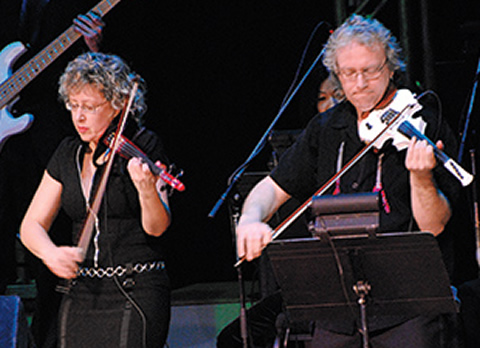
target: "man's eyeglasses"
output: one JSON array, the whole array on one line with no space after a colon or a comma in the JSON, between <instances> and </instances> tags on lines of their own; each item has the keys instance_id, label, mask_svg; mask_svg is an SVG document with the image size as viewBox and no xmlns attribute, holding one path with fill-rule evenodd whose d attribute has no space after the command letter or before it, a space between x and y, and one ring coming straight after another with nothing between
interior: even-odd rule
<instances>
[{"instance_id":1,"label":"man's eyeglasses","mask_svg":"<svg viewBox=\"0 0 480 348\"><path fill-rule=\"evenodd\" d=\"M357 71L353 69L343 69L345 70L338 69L337 74L343 76L344 79L350 82L357 80L358 76L361 74L365 80L373 80L379 78L389 59L385 59L385 61L380 66L367 68L360 71Z\"/></svg>"},{"instance_id":2,"label":"man's eyeglasses","mask_svg":"<svg viewBox=\"0 0 480 348\"><path fill-rule=\"evenodd\" d=\"M109 101L105 100L104 102L100 104L95 106L89 105L82 105L68 101L65 104L66 109L73 112L78 110L79 109L86 113L92 114L96 114L99 109Z\"/></svg>"}]
</instances>

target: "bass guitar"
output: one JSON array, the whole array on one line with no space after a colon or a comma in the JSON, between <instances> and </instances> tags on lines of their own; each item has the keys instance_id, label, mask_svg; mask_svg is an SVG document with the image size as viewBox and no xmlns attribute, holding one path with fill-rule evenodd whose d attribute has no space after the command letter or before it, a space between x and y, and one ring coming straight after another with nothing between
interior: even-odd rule
<instances>
[{"instance_id":1,"label":"bass guitar","mask_svg":"<svg viewBox=\"0 0 480 348\"><path fill-rule=\"evenodd\" d=\"M72 25L52 42L14 73L12 75L12 67L19 57L26 51L26 47L20 42L14 42L6 46L0 53L0 81L2 81L0 88L0 149L9 137L27 130L33 121L33 116L30 114L25 114L15 118L10 111L11 107L21 91L35 78L81 37L81 34L75 31L75 26ZM119 0L103 0L90 10L102 17L121 1Z\"/></svg>"}]
</instances>

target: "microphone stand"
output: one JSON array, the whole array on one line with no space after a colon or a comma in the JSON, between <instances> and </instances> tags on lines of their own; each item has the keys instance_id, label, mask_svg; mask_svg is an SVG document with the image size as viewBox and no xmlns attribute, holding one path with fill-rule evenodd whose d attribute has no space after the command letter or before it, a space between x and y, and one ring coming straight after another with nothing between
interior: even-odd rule
<instances>
[{"instance_id":1,"label":"microphone stand","mask_svg":"<svg viewBox=\"0 0 480 348\"><path fill-rule=\"evenodd\" d=\"M243 277L243 273L241 267L236 267L237 271L237 278L239 289L240 315L239 314L240 333L243 348L248 348L248 334L247 319L245 293L245 287ZM230 214L230 224L231 226L232 240L234 243L233 247L236 248L235 241L236 243L236 228L240 216L241 206L240 198L239 194L234 194L231 200L231 205L229 206ZM238 253L236 253L236 262L240 261L239 260Z\"/></svg>"},{"instance_id":2,"label":"microphone stand","mask_svg":"<svg viewBox=\"0 0 480 348\"><path fill-rule=\"evenodd\" d=\"M465 119L465 124L463 129L461 141L459 147L458 160L459 164L462 160L470 122L475 99L478 82L480 75L480 56L478 62L478 63L471 94L469 102L469 107ZM479 213L477 192L476 179L474 179L472 187L473 213L476 244L476 258L477 264L480 268L480 220ZM470 158L472 169L472 174L476 177L475 149L470 149Z\"/></svg>"},{"instance_id":3,"label":"microphone stand","mask_svg":"<svg viewBox=\"0 0 480 348\"><path fill-rule=\"evenodd\" d=\"M473 203L474 225L476 241L476 257L477 263L480 271L480 225L479 212L476 181L475 179L472 183L472 197ZM470 156L472 169L472 173L475 177L476 173L476 166L475 153L475 149L470 149ZM480 277L480 272L479 275Z\"/></svg>"},{"instance_id":4,"label":"microphone stand","mask_svg":"<svg viewBox=\"0 0 480 348\"><path fill-rule=\"evenodd\" d=\"M230 195L232 190L254 158L258 155L265 145L270 134L273 129L291 101L319 61L324 53L325 49L323 49L317 56L296 87L281 107L277 114L245 162L239 167L235 171L230 177L226 191L221 196L208 215L209 217L213 218L221 206ZM247 324L243 277L241 267L237 267L236 266L239 286L240 308L240 324L243 348L248 348L247 336L248 338L247 330L248 326ZM239 207L234 218L232 216L232 225L235 230L238 220L240 216L240 209ZM234 247L236 247L236 234L233 230ZM239 260L238 253L236 253L236 261L238 264Z\"/></svg>"},{"instance_id":5,"label":"microphone stand","mask_svg":"<svg viewBox=\"0 0 480 348\"><path fill-rule=\"evenodd\" d=\"M288 98L282 105L282 106L272 122L264 133L252 152L247 159L231 176L229 181L229 185L225 191L212 209L208 216L210 217L214 217L216 213L229 195L233 187L243 174L250 163L258 154L265 145L269 135L276 124L293 98L296 94L323 55L324 53L324 48L316 58L299 83Z\"/></svg>"},{"instance_id":6,"label":"microphone stand","mask_svg":"<svg viewBox=\"0 0 480 348\"><path fill-rule=\"evenodd\" d=\"M458 161L460 163L461 163L463 155L465 145L468 132L469 125L474 104L476 92L478 84L478 80L480 77L480 56L479 58L476 74L475 77L471 95L470 98L469 106L466 117L465 118L465 123L464 128L462 133L462 137L459 148Z\"/></svg>"}]
</instances>

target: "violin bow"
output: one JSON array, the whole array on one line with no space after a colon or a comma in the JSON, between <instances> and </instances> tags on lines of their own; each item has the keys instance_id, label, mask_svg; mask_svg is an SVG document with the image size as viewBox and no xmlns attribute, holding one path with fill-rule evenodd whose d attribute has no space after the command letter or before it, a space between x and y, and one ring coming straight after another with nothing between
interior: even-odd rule
<instances>
[{"instance_id":1,"label":"violin bow","mask_svg":"<svg viewBox=\"0 0 480 348\"><path fill-rule=\"evenodd\" d=\"M87 215L82 230L80 231L77 246L81 249L82 263L85 258L88 247L93 231L94 224L96 223L96 219L105 191L109 175L112 167L115 154L120 144L121 135L125 127L127 116L130 110L138 88L138 82L135 81L127 104L122 113L118 124L115 137L110 144L110 153L105 166L105 170L100 181L98 188L95 193L94 199L91 205L88 205Z\"/></svg>"},{"instance_id":2,"label":"violin bow","mask_svg":"<svg viewBox=\"0 0 480 348\"><path fill-rule=\"evenodd\" d=\"M323 185L306 201L293 212L272 231L272 241L276 239L310 206L313 200L313 197L321 196L339 179L352 167L372 148L379 139L403 117L404 112L410 111L406 109L413 109L414 105L409 104L402 109L391 121L383 130L379 132L375 138L366 145L351 159L331 178ZM243 256L233 267L238 267L246 259Z\"/></svg>"}]
</instances>

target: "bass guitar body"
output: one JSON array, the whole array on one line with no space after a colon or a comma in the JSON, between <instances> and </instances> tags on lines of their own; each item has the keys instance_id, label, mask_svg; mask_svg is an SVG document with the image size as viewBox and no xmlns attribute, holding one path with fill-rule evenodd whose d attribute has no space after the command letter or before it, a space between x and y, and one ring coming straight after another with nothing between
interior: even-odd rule
<instances>
[{"instance_id":1,"label":"bass guitar body","mask_svg":"<svg viewBox=\"0 0 480 348\"><path fill-rule=\"evenodd\" d=\"M9 136L23 132L28 129L33 121L33 116L29 114L25 114L18 117L14 117L9 110L15 101L16 100L11 101L7 100L6 93L2 93L0 96L0 149ZM2 83L8 79L12 74L12 69L13 65L16 61L26 50L25 46L20 42L13 42L4 48L0 53L0 80ZM2 91L4 91L10 87L8 86L3 86Z\"/></svg>"}]
</instances>

